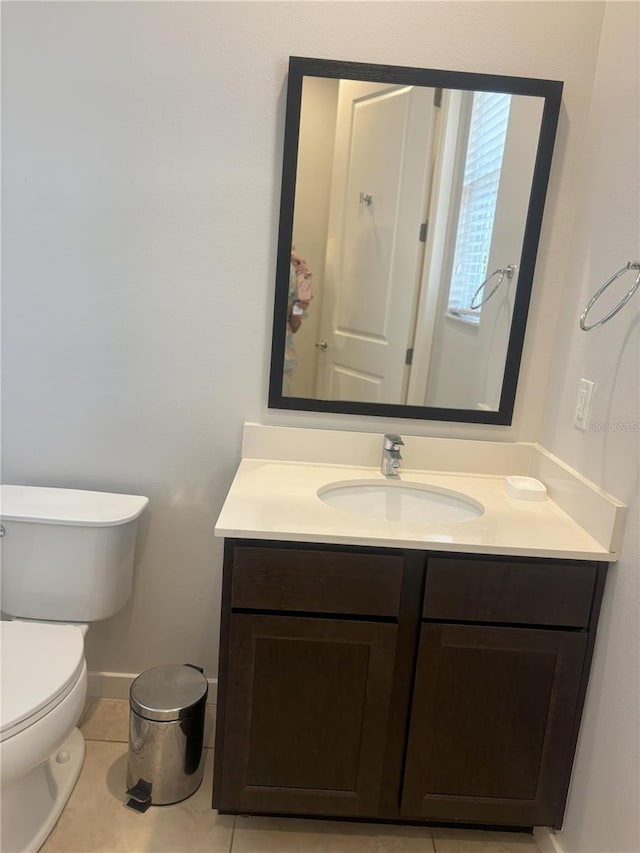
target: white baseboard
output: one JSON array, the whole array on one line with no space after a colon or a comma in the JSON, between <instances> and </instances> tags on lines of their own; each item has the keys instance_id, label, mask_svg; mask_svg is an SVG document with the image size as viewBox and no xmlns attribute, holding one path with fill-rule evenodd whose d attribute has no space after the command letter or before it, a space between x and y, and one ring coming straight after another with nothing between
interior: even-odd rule
<instances>
[{"instance_id":1,"label":"white baseboard","mask_svg":"<svg viewBox=\"0 0 640 853\"><path fill-rule=\"evenodd\" d=\"M559 838L553 829L546 827L534 827L534 837L541 853L565 853L564 849L560 843Z\"/></svg>"},{"instance_id":2,"label":"white baseboard","mask_svg":"<svg viewBox=\"0 0 640 853\"><path fill-rule=\"evenodd\" d=\"M130 686L132 682L135 678L137 674L93 671L88 671L87 696L93 698L128 699Z\"/></svg>"},{"instance_id":3,"label":"white baseboard","mask_svg":"<svg viewBox=\"0 0 640 853\"><path fill-rule=\"evenodd\" d=\"M138 676L134 673L88 671L88 679L87 694L89 698L129 699L129 692L132 681ZM217 679L207 679L209 687L207 704L217 704Z\"/></svg>"}]
</instances>

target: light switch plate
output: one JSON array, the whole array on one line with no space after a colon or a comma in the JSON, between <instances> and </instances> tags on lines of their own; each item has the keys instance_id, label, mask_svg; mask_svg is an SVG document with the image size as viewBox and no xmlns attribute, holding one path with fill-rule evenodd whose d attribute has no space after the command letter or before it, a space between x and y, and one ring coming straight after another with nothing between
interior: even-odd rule
<instances>
[{"instance_id":1,"label":"light switch plate","mask_svg":"<svg viewBox=\"0 0 640 853\"><path fill-rule=\"evenodd\" d=\"M574 420L574 425L582 431L586 431L589 420L592 398L594 387L594 383L585 379L581 379L579 383L578 394L576 404Z\"/></svg>"}]
</instances>

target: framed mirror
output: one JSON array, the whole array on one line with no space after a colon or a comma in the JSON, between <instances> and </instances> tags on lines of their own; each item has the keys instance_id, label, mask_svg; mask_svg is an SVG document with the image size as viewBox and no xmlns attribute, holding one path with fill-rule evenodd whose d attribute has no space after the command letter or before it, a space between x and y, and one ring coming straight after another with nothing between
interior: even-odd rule
<instances>
[{"instance_id":1,"label":"framed mirror","mask_svg":"<svg viewBox=\"0 0 640 853\"><path fill-rule=\"evenodd\" d=\"M493 424L511 423L543 212L563 84L557 81L291 57L289 67L269 396L270 408Z\"/></svg>"}]
</instances>

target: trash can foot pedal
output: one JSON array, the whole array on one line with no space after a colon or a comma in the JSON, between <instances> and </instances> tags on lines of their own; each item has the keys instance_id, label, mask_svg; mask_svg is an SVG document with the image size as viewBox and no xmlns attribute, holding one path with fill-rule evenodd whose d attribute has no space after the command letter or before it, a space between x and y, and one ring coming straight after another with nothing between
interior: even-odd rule
<instances>
[{"instance_id":1,"label":"trash can foot pedal","mask_svg":"<svg viewBox=\"0 0 640 853\"><path fill-rule=\"evenodd\" d=\"M139 779L135 785L127 789L126 793L131 797L126 804L130 808L142 813L146 812L151 804L151 794L152 784L143 779Z\"/></svg>"}]
</instances>

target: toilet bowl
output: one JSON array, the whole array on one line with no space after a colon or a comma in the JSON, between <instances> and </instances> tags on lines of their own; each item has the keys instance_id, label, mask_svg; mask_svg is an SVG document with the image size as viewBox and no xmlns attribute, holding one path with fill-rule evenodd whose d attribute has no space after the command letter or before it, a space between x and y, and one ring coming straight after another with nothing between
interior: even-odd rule
<instances>
[{"instance_id":1,"label":"toilet bowl","mask_svg":"<svg viewBox=\"0 0 640 853\"><path fill-rule=\"evenodd\" d=\"M83 630L78 626L45 624L16 621L0 623L2 667L2 694L0 700L0 774L2 797L2 853L37 850L54 826L79 775L84 757L84 739L76 726L84 706L87 682Z\"/></svg>"},{"instance_id":2,"label":"toilet bowl","mask_svg":"<svg viewBox=\"0 0 640 853\"><path fill-rule=\"evenodd\" d=\"M1 486L0 538L3 553L0 574L3 611L11 621L0 621L0 636L2 660L0 702L0 796L2 807L0 850L4 853L31 853L41 847L60 815L80 774L85 752L84 738L77 727L87 694L87 668L84 656L84 638L90 622L107 618L119 610L129 598L132 584L137 521L149 501L146 497L62 489L5 485Z\"/></svg>"}]
</instances>

